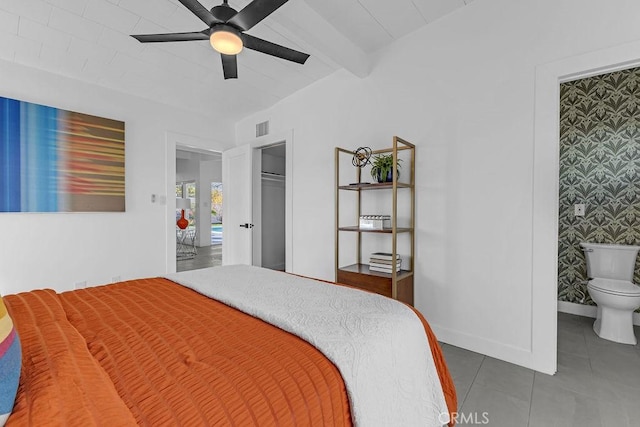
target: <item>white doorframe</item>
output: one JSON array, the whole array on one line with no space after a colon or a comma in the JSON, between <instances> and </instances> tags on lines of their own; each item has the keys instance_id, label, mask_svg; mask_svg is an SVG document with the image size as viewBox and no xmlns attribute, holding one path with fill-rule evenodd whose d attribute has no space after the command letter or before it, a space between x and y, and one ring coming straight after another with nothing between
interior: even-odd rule
<instances>
[{"instance_id":1,"label":"white doorframe","mask_svg":"<svg viewBox=\"0 0 640 427\"><path fill-rule=\"evenodd\" d=\"M225 147L221 142L205 139L190 135L182 134L177 132L167 131L165 134L165 174L166 178L164 194L161 198L161 203L166 205L165 214L165 269L166 273L172 273L176 272L176 235L174 218L176 209L175 196L176 166L176 150L178 147L191 148L198 150L203 150L221 153Z\"/></svg>"},{"instance_id":2,"label":"white doorframe","mask_svg":"<svg viewBox=\"0 0 640 427\"><path fill-rule=\"evenodd\" d=\"M286 151L285 168L285 272L293 272L293 176L293 129L285 132L272 135L266 135L244 143L250 145L254 159L261 154L261 149L273 145L284 142ZM260 198L258 191L261 187L261 176L254 166L253 173L253 206L259 206ZM254 254L255 248L261 242L260 237L260 233L255 233L254 238ZM259 221L255 216L254 214L254 221ZM258 162L253 162L254 165Z\"/></svg>"},{"instance_id":3,"label":"white doorframe","mask_svg":"<svg viewBox=\"0 0 640 427\"><path fill-rule=\"evenodd\" d=\"M557 305L558 216L559 158L559 83L639 66L640 62L640 42L634 42L576 56L536 67L535 100L533 202L532 271L532 356L531 365L535 370L553 375L557 368Z\"/></svg>"}]
</instances>

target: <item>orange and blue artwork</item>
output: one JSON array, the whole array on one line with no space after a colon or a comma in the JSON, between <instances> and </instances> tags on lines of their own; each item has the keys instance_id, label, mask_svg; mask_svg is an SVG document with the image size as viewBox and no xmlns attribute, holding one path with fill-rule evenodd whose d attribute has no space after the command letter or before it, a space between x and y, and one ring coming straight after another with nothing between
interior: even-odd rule
<instances>
[{"instance_id":1,"label":"orange and blue artwork","mask_svg":"<svg viewBox=\"0 0 640 427\"><path fill-rule=\"evenodd\" d=\"M12 99L0 97L0 212L125 212L125 126L123 122Z\"/></svg>"}]
</instances>

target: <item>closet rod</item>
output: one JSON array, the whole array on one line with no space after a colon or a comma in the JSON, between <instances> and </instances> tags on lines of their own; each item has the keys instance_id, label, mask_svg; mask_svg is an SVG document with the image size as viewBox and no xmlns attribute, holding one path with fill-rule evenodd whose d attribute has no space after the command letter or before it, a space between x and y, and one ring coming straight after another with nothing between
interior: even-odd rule
<instances>
[{"instance_id":1,"label":"closet rod","mask_svg":"<svg viewBox=\"0 0 640 427\"><path fill-rule=\"evenodd\" d=\"M284 181L286 177L283 175L267 172L262 172L261 174L263 179L266 179L276 181Z\"/></svg>"}]
</instances>

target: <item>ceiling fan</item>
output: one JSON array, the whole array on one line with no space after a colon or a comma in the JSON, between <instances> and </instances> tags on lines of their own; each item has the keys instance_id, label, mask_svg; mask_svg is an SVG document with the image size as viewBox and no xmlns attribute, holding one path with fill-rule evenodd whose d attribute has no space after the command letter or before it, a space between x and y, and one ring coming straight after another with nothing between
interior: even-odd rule
<instances>
[{"instance_id":1,"label":"ceiling fan","mask_svg":"<svg viewBox=\"0 0 640 427\"><path fill-rule=\"evenodd\" d=\"M223 0L223 3L208 10L196 0L178 0L187 8L200 19L210 27L198 32L159 34L131 35L142 43L209 40L213 48L221 54L224 79L237 78L237 55L244 47L260 52L297 63L304 64L310 55L250 35L245 33L289 0L255 0L250 3L239 12L229 6L227 0Z\"/></svg>"}]
</instances>

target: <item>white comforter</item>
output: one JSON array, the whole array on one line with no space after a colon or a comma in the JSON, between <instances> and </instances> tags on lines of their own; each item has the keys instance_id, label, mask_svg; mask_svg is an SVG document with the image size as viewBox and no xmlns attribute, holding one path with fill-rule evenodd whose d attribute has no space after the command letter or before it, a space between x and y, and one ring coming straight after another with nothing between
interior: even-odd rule
<instances>
[{"instance_id":1,"label":"white comforter","mask_svg":"<svg viewBox=\"0 0 640 427\"><path fill-rule=\"evenodd\" d=\"M417 316L406 306L393 300L377 295L257 267L235 265L182 272L167 276L167 278L292 333L312 344L337 366L345 383L355 426L407 427L441 426L449 421L448 411L423 325Z\"/></svg>"}]
</instances>

